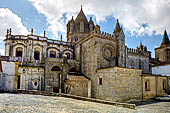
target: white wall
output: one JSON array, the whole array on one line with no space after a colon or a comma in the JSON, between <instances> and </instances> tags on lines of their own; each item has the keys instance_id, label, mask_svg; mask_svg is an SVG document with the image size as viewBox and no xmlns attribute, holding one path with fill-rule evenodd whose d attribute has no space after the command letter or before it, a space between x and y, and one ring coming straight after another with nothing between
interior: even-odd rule
<instances>
[{"instance_id":1,"label":"white wall","mask_svg":"<svg viewBox=\"0 0 170 113\"><path fill-rule=\"evenodd\" d=\"M15 71L15 63L13 62L2 61L2 66L3 72L2 73L0 83L1 81L0 86L0 90L9 91L9 92L13 92L14 81Z\"/></svg>"},{"instance_id":2,"label":"white wall","mask_svg":"<svg viewBox=\"0 0 170 113\"><path fill-rule=\"evenodd\" d=\"M161 75L163 75L170 76L170 64L168 65L158 66L152 67L152 74ZM169 79L169 88L170 86L170 77Z\"/></svg>"},{"instance_id":3,"label":"white wall","mask_svg":"<svg viewBox=\"0 0 170 113\"><path fill-rule=\"evenodd\" d=\"M2 61L2 67L3 73L11 75L15 75L15 63L13 62Z\"/></svg>"},{"instance_id":4,"label":"white wall","mask_svg":"<svg viewBox=\"0 0 170 113\"><path fill-rule=\"evenodd\" d=\"M152 74L158 74L156 75L160 74L163 75L170 76L170 64L168 65L160 66L152 67Z\"/></svg>"}]
</instances>

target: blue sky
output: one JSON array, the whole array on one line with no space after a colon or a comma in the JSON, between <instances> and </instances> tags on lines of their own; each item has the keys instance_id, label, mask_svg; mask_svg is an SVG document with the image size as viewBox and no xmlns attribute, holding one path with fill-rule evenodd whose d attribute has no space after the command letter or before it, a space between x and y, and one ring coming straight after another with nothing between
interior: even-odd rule
<instances>
[{"instance_id":1,"label":"blue sky","mask_svg":"<svg viewBox=\"0 0 170 113\"><path fill-rule=\"evenodd\" d=\"M170 0L161 0L163 1L155 0L140 0L141 1L133 0L104 0L106 1L100 0L93 0L89 1L71 0L67 1L57 0L0 0L0 22L1 26L0 31L0 50L1 54L4 54L4 44L3 40L5 36L6 30L8 28L12 28L14 34L20 34L27 35L30 31L31 28L34 28L34 34L38 35L42 34L44 30L47 31L48 38L59 39L61 34L66 38L66 24L69 19L70 21L72 14L75 19L80 9L81 4L83 5L83 9L85 14L86 14L88 19L92 16L95 23L101 25L101 30L112 34L115 27L117 17L118 18L122 27L123 27L126 39L126 43L129 48L136 48L141 42L148 47L148 50L152 52L152 56L154 57L154 48L160 46L164 30L166 29L170 35Z\"/></svg>"}]
</instances>

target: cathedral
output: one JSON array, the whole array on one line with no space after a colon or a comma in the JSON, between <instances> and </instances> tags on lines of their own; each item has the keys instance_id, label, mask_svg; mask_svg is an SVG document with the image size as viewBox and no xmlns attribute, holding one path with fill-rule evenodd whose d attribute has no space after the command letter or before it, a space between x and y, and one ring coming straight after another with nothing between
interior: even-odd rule
<instances>
[{"instance_id":1,"label":"cathedral","mask_svg":"<svg viewBox=\"0 0 170 113\"><path fill-rule=\"evenodd\" d=\"M5 40L5 56L1 56L2 64L2 73L0 79L0 88L4 90L11 85L11 89L14 93L18 90L30 90L45 91L57 93L64 93L68 94L113 101L125 101L133 99L143 100L149 98L166 95L168 90L168 77L159 75L153 75L151 68L154 63L157 63L163 60L169 60L170 52L167 46L169 43L169 38L165 32L161 47L156 49L156 59L151 58L151 52L147 50L147 47L141 43L139 45L136 49L128 48L125 44L125 36L123 30L120 26L118 19L117 18L116 26L112 34L101 31L100 26L94 24L92 17L88 20L83 11L82 7L76 18L73 17L67 24L67 41L63 41L62 36L60 40L53 40L47 37L45 30L43 36L39 36L35 35L33 29L31 29L31 33L27 35L12 35L12 29L8 29ZM10 78L10 74L3 75L3 72L8 69L7 67L11 67L9 71L13 71ZM162 48L166 48L165 56L164 58ZM8 65L10 61L11 65ZM4 77L8 75L8 77Z\"/></svg>"}]
</instances>

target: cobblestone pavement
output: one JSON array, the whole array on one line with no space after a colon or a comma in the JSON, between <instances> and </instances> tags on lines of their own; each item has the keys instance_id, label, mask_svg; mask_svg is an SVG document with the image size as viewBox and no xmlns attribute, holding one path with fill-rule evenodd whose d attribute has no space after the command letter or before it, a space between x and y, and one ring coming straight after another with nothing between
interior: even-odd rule
<instances>
[{"instance_id":1,"label":"cobblestone pavement","mask_svg":"<svg viewBox=\"0 0 170 113\"><path fill-rule=\"evenodd\" d=\"M68 98L60 97L54 97L37 95L19 94L0 94L0 113L139 113L170 113L170 102L166 102L152 103L148 104L144 103L146 105L141 105L136 107L138 108L135 110L130 109L126 108L118 107L110 105L101 104L92 102L82 101Z\"/></svg>"}]
</instances>

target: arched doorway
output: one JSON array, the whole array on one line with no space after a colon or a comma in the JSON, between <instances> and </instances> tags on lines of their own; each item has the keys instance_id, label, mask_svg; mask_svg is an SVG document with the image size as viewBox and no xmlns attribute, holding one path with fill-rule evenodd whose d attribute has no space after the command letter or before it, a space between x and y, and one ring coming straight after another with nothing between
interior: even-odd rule
<instances>
[{"instance_id":1,"label":"arched doorway","mask_svg":"<svg viewBox=\"0 0 170 113\"><path fill-rule=\"evenodd\" d=\"M59 93L60 88L61 89L60 85L61 87L61 71L62 71L60 67L58 66L53 66L51 69L51 73L53 77L53 81L52 88L53 92L58 93Z\"/></svg>"}]
</instances>

